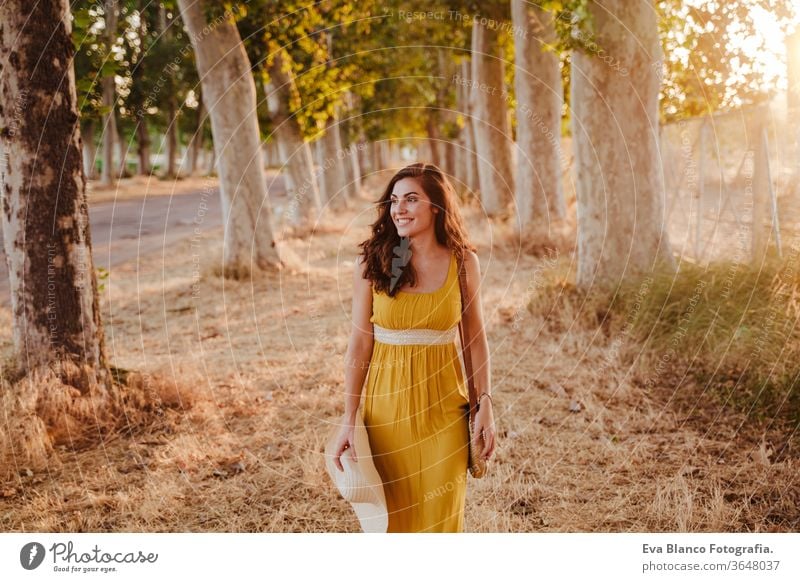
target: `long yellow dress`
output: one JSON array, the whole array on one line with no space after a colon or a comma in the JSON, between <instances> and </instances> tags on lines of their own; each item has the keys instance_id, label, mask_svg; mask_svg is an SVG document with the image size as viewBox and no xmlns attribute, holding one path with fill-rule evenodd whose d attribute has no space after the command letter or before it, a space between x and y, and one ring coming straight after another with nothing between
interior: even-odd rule
<instances>
[{"instance_id":1,"label":"long yellow dress","mask_svg":"<svg viewBox=\"0 0 800 582\"><path fill-rule=\"evenodd\" d=\"M388 532L462 532L468 463L468 430L466 416L469 404L461 357L457 343L438 345L400 345L383 343L375 339L366 385L363 414L376 467L383 480L389 515ZM392 329L427 329L446 330L461 320L461 304L456 257L452 253L446 282L439 290L428 293L399 292L394 298L373 289L373 314L370 321L382 327Z\"/></svg>"}]
</instances>

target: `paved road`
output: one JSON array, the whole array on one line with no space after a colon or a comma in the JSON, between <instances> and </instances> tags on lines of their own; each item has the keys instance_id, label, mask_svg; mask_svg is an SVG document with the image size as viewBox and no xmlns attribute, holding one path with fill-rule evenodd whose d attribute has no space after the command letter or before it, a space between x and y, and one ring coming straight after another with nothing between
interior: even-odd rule
<instances>
[{"instance_id":1,"label":"paved road","mask_svg":"<svg viewBox=\"0 0 800 582\"><path fill-rule=\"evenodd\" d=\"M125 201L100 203L91 206L89 210L95 267L111 268L135 259L139 256L169 247L177 241L191 236L197 221L204 232L222 225L221 203L218 188L170 196L155 196ZM9 301L8 279L5 259L0 238L0 305L7 305ZM286 194L282 176L270 180L270 199Z\"/></svg>"}]
</instances>

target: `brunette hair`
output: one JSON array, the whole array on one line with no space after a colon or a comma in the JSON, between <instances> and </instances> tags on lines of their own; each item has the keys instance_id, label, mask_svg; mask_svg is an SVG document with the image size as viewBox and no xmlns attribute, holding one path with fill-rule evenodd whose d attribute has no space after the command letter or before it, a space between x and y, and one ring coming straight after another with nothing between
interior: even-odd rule
<instances>
[{"instance_id":1,"label":"brunette hair","mask_svg":"<svg viewBox=\"0 0 800 582\"><path fill-rule=\"evenodd\" d=\"M390 213L391 196L395 185L399 180L406 178L415 178L435 207L441 210L434 214L435 233L437 241L451 250L458 260L464 260L465 250L476 251L475 247L467 239L464 224L457 202L457 196L451 183L446 176L436 165L418 162L402 168L391 179L376 205L378 216L375 222L371 225L372 233L371 237L359 244L365 267L364 277L372 282L373 289L393 297L406 282L413 287L416 283L416 274L409 261L402 267L399 277L392 286L393 269L392 262L399 256L397 250L404 248Z\"/></svg>"}]
</instances>

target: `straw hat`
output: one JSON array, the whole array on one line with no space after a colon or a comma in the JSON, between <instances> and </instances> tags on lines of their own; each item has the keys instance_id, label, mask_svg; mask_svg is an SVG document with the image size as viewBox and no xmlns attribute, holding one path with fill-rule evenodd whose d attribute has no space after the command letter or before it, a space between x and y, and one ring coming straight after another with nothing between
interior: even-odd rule
<instances>
[{"instance_id":1,"label":"straw hat","mask_svg":"<svg viewBox=\"0 0 800 582\"><path fill-rule=\"evenodd\" d=\"M388 527L388 514L382 480L373 462L367 433L360 409L357 413L354 428L354 444L358 461L353 461L352 452L348 449L339 457L345 471L340 471L334 463L336 441L341 425L337 423L334 424L329 434L325 449L325 458L327 471L343 498L350 503L360 522L363 531L369 533L385 533Z\"/></svg>"}]
</instances>

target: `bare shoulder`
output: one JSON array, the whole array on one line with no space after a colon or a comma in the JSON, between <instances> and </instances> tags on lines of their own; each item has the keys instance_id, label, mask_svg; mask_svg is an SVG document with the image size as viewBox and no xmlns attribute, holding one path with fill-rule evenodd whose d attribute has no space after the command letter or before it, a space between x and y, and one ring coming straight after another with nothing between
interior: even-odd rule
<instances>
[{"instance_id":1,"label":"bare shoulder","mask_svg":"<svg viewBox=\"0 0 800 582\"><path fill-rule=\"evenodd\" d=\"M479 260L477 255L475 252L465 249L464 252L464 267L466 275L467 292L472 296L477 293L480 287L481 277Z\"/></svg>"},{"instance_id":2,"label":"bare shoulder","mask_svg":"<svg viewBox=\"0 0 800 582\"><path fill-rule=\"evenodd\" d=\"M366 264L364 260L366 258L361 255L358 255L355 260L354 275L363 277L366 269Z\"/></svg>"},{"instance_id":3,"label":"bare shoulder","mask_svg":"<svg viewBox=\"0 0 800 582\"><path fill-rule=\"evenodd\" d=\"M470 250L465 250L464 255L465 266L467 270L468 274L480 274L480 265L478 255L474 252Z\"/></svg>"},{"instance_id":4,"label":"bare shoulder","mask_svg":"<svg viewBox=\"0 0 800 582\"><path fill-rule=\"evenodd\" d=\"M372 288L372 281L366 278L367 267L363 256L359 255L356 259L353 271L353 282L355 290L361 289L364 290L368 290Z\"/></svg>"}]
</instances>

